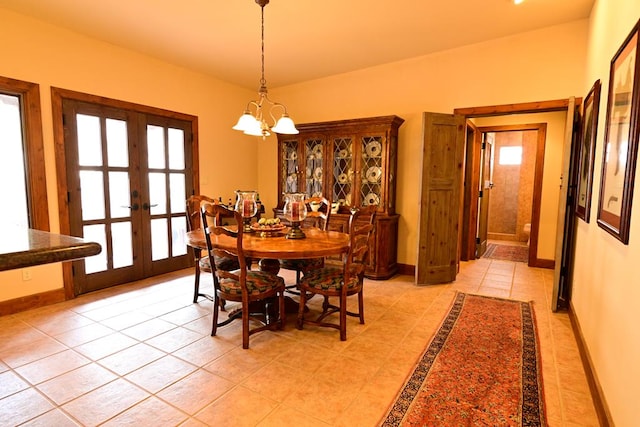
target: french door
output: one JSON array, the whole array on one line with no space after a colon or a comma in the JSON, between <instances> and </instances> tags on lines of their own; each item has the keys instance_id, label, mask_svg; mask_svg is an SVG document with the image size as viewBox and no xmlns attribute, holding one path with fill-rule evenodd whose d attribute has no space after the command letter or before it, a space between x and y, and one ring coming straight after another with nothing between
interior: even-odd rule
<instances>
[{"instance_id":1,"label":"french door","mask_svg":"<svg viewBox=\"0 0 640 427\"><path fill-rule=\"evenodd\" d=\"M63 98L62 105L70 234L100 243L103 249L100 254L73 263L73 284L75 295L187 267L190 261L184 239L186 229L185 200L193 191L192 123L188 121L131 110Z\"/></svg>"}]
</instances>

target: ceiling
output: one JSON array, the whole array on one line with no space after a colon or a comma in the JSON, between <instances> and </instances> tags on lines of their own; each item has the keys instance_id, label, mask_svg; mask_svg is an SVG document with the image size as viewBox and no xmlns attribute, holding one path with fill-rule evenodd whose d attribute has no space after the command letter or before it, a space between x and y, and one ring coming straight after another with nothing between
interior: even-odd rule
<instances>
[{"instance_id":1,"label":"ceiling","mask_svg":"<svg viewBox=\"0 0 640 427\"><path fill-rule=\"evenodd\" d=\"M272 0L265 8L265 76L269 87L277 87L410 58L513 34L586 18L590 15L594 0L528 0L517 6L510 0L326 0L316 2L309 0ZM70 30L192 69L250 89L257 89L260 76L260 7L252 0L117 0L97 1L75 0L0 0L0 7L33 17Z\"/></svg>"}]
</instances>

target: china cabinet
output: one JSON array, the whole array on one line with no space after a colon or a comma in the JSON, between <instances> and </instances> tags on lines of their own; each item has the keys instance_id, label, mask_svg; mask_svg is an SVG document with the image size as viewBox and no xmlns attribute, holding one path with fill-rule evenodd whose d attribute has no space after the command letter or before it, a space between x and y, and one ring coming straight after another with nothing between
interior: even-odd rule
<instances>
[{"instance_id":1,"label":"china cabinet","mask_svg":"<svg viewBox=\"0 0 640 427\"><path fill-rule=\"evenodd\" d=\"M332 215L328 227L333 230L347 231L350 207L374 205L378 206L369 265L365 275L372 279L387 279L397 272L397 232L399 216L395 211L398 129L405 120L396 116L384 116L358 119L302 124L296 126L301 133L295 135L278 135L278 205L274 210L276 216L283 218L284 193L304 193L308 196L323 196L331 201L340 203L339 211Z\"/></svg>"}]
</instances>

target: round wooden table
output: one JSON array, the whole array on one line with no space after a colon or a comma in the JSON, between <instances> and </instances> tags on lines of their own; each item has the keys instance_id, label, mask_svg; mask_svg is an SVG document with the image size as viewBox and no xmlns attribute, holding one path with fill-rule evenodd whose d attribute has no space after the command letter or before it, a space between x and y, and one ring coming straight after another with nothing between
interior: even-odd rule
<instances>
[{"instance_id":1,"label":"round wooden table","mask_svg":"<svg viewBox=\"0 0 640 427\"><path fill-rule=\"evenodd\" d=\"M285 239L286 229L274 235L266 236L261 232L243 233L243 249L246 257L254 259L260 259L259 264L261 270L277 274L280 268L279 259L295 259L316 258L340 254L348 252L349 246L349 234L333 231L324 231L317 228L303 228L306 238L300 239ZM203 231L199 229L185 233L187 245L207 251L207 246ZM236 239L223 235L211 235L212 244L232 251L236 249ZM297 313L298 303L286 296L285 302L287 313ZM229 314L236 317L239 313Z\"/></svg>"},{"instance_id":2,"label":"round wooden table","mask_svg":"<svg viewBox=\"0 0 640 427\"><path fill-rule=\"evenodd\" d=\"M244 233L243 238L243 249L246 257L257 259L296 259L315 258L341 254L347 252L349 248L349 234L333 231L325 231L315 228L303 228L306 238L300 239L287 239L284 232L271 236L264 236L260 233ZM203 231L199 229L186 233L186 243L190 246L207 250L206 242ZM223 235L211 235L212 244L223 249L228 249L233 251L236 247L236 239Z\"/></svg>"}]
</instances>

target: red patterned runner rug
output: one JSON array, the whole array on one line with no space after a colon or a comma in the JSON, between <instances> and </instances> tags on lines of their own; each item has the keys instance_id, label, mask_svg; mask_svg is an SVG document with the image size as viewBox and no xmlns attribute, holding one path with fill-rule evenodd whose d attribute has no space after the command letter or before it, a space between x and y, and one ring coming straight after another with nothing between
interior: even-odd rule
<instances>
[{"instance_id":1,"label":"red patterned runner rug","mask_svg":"<svg viewBox=\"0 0 640 427\"><path fill-rule=\"evenodd\" d=\"M383 426L546 426L539 346L532 303L458 293L448 314L382 422Z\"/></svg>"}]
</instances>

